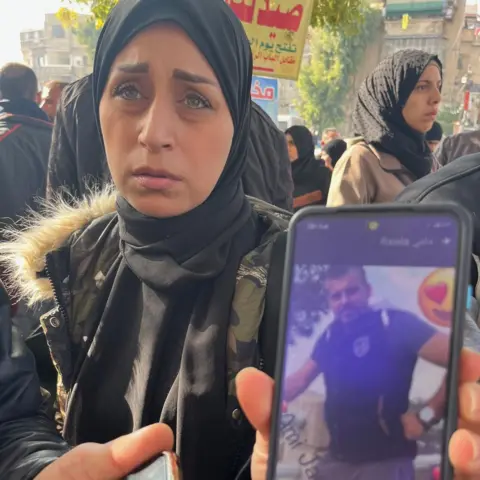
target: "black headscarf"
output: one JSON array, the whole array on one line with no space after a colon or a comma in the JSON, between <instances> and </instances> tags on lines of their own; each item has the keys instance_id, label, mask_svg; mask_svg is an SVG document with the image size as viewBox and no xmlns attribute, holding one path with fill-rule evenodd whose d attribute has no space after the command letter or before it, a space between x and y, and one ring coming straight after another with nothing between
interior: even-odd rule
<instances>
[{"instance_id":1,"label":"black headscarf","mask_svg":"<svg viewBox=\"0 0 480 480\"><path fill-rule=\"evenodd\" d=\"M434 122L433 126L432 127L426 134L426 141L436 141L438 142L442 140L443 135L443 131L442 127L439 122Z\"/></svg>"},{"instance_id":2,"label":"black headscarf","mask_svg":"<svg viewBox=\"0 0 480 480\"><path fill-rule=\"evenodd\" d=\"M218 0L125 0L118 3L105 24L97 46L93 76L94 101L98 120L99 105L112 64L118 54L139 32L157 22L171 22L184 30L205 57L217 76L233 120L234 136L225 168L213 192L204 203L186 214L171 218L152 218L139 213L121 196L117 202L121 252L115 272L106 278L112 285L97 333L98 340L92 347L78 382L81 411L75 413L74 425L65 431L74 442L93 441L103 442L142 426L159 420L168 423L176 432L176 451L180 456L186 480L232 478L233 455L238 452L238 432L233 430L231 406L227 404L227 332L238 267L243 256L256 246L258 221L242 191L241 177L245 164L250 115L250 91L252 64L250 47L242 25L225 2Z\"/></svg>"},{"instance_id":3,"label":"black headscarf","mask_svg":"<svg viewBox=\"0 0 480 480\"><path fill-rule=\"evenodd\" d=\"M432 165L432 157L424 135L414 130L406 123L402 114L402 110L426 67L432 62L437 63L441 72L443 67L437 56L418 50L402 50L384 59L366 79L360 87L357 97L357 101L353 115L353 122L355 133L362 136L367 143L371 143L380 149L395 156L405 168L409 170L416 178L420 178L429 173Z\"/></svg>"},{"instance_id":4,"label":"black headscarf","mask_svg":"<svg viewBox=\"0 0 480 480\"><path fill-rule=\"evenodd\" d=\"M341 139L334 139L329 142L325 145L324 150L329 156L331 160L332 167L334 167L338 161L342 156L346 150L347 146L346 142Z\"/></svg>"},{"instance_id":5,"label":"black headscarf","mask_svg":"<svg viewBox=\"0 0 480 480\"><path fill-rule=\"evenodd\" d=\"M298 152L298 159L292 162L292 175L294 183L294 209L297 210L303 206L315 204L325 204L327 198L331 175L328 169L315 159L313 137L310 131L304 126L296 125L287 129L285 133L291 136ZM305 197L315 192L316 197ZM300 196L304 199L299 201Z\"/></svg>"}]
</instances>

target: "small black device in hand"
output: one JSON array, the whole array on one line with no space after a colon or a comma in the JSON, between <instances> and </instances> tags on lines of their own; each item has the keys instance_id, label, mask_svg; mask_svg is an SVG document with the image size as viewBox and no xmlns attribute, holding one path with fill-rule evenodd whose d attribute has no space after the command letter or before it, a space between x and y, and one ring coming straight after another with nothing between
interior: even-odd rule
<instances>
[{"instance_id":1,"label":"small black device in hand","mask_svg":"<svg viewBox=\"0 0 480 480\"><path fill-rule=\"evenodd\" d=\"M181 480L181 473L178 458L173 452L164 452L163 454L148 464L143 466L135 472L127 476L125 480Z\"/></svg>"}]
</instances>

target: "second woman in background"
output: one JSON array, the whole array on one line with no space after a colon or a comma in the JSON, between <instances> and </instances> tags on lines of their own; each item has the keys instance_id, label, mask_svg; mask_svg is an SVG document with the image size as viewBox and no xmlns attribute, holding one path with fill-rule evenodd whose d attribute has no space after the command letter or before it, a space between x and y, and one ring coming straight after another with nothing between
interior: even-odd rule
<instances>
[{"instance_id":1,"label":"second woman in background","mask_svg":"<svg viewBox=\"0 0 480 480\"><path fill-rule=\"evenodd\" d=\"M287 129L285 133L287 141L288 151L292 167L292 173L294 184L294 210L296 211L303 207L310 205L325 205L327 198L331 175L329 169L322 165L319 161L315 159L313 137L309 130L304 126L297 125Z\"/></svg>"},{"instance_id":2,"label":"second woman in background","mask_svg":"<svg viewBox=\"0 0 480 480\"><path fill-rule=\"evenodd\" d=\"M384 59L366 79L359 90L353 116L355 134L359 136L356 143L346 152L336 166L332 178L327 206L338 206L348 204L365 204L390 202L410 183L428 174L432 167L432 154L425 140L425 133L431 129L437 115L441 99L442 75L442 65L437 56L418 50L403 50Z\"/></svg>"}]
</instances>

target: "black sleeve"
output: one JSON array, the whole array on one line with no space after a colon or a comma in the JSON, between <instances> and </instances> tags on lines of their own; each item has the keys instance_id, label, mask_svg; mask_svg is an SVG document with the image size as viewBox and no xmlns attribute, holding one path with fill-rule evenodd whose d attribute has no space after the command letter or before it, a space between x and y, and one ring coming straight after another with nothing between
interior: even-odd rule
<instances>
[{"instance_id":1,"label":"black sleeve","mask_svg":"<svg viewBox=\"0 0 480 480\"><path fill-rule=\"evenodd\" d=\"M47 200L51 200L54 194L61 194L67 201L71 196L77 196L80 189L78 182L76 167L76 155L67 129L67 125L72 124L73 120L68 118L68 113L65 96L68 86L64 91L59 104L54 125L48 165L47 192Z\"/></svg>"},{"instance_id":2,"label":"black sleeve","mask_svg":"<svg viewBox=\"0 0 480 480\"><path fill-rule=\"evenodd\" d=\"M39 381L35 367L35 361L33 356L26 346L21 333L12 325L8 305L0 306L0 479L11 480L32 480L47 466L69 450L68 446L56 431L55 422L46 415L44 408L45 403L41 393Z\"/></svg>"}]
</instances>

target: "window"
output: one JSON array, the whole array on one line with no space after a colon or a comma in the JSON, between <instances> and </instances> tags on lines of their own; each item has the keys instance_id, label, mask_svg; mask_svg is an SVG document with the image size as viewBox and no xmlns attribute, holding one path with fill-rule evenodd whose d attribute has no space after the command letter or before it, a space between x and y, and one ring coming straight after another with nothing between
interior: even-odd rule
<instances>
[{"instance_id":1,"label":"window","mask_svg":"<svg viewBox=\"0 0 480 480\"><path fill-rule=\"evenodd\" d=\"M59 65L66 66L70 66L71 64L71 59L70 54L61 52L49 52L48 55L48 63L50 66Z\"/></svg>"},{"instance_id":2,"label":"window","mask_svg":"<svg viewBox=\"0 0 480 480\"><path fill-rule=\"evenodd\" d=\"M52 36L55 38L65 38L65 32L64 28L60 25L53 25L52 28Z\"/></svg>"}]
</instances>

